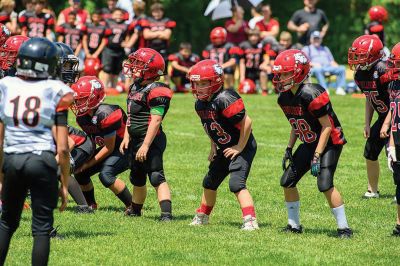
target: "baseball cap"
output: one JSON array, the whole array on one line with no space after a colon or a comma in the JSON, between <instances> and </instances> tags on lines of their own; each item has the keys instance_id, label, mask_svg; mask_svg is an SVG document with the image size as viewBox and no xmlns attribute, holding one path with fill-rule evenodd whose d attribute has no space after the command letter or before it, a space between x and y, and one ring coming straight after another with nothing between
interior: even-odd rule
<instances>
[{"instance_id":1,"label":"baseball cap","mask_svg":"<svg viewBox=\"0 0 400 266\"><path fill-rule=\"evenodd\" d=\"M311 37L312 39L317 38L321 38L321 34L320 31L314 31L311 33Z\"/></svg>"}]
</instances>

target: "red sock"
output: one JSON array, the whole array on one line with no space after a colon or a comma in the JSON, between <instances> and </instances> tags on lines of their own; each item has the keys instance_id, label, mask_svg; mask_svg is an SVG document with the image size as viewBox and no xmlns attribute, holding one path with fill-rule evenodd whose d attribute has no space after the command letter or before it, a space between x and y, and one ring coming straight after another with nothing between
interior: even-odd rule
<instances>
[{"instance_id":1,"label":"red sock","mask_svg":"<svg viewBox=\"0 0 400 266\"><path fill-rule=\"evenodd\" d=\"M242 211L243 217L248 216L246 215L251 215L251 217L256 217L255 212L254 206L250 206L242 208Z\"/></svg>"},{"instance_id":2,"label":"red sock","mask_svg":"<svg viewBox=\"0 0 400 266\"><path fill-rule=\"evenodd\" d=\"M202 204L201 205L196 211L198 213L203 213L207 215L210 215L211 211L212 213L213 206L209 206Z\"/></svg>"}]
</instances>

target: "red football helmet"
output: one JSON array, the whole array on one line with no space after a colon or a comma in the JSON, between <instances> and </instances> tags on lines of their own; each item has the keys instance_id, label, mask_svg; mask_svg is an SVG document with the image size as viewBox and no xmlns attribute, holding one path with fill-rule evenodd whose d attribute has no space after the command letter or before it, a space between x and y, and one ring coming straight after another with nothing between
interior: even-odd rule
<instances>
[{"instance_id":1,"label":"red football helmet","mask_svg":"<svg viewBox=\"0 0 400 266\"><path fill-rule=\"evenodd\" d=\"M86 58L84 62L84 74L87 76L94 76L98 77L98 75L102 67L101 62L99 58Z\"/></svg>"},{"instance_id":2,"label":"red football helmet","mask_svg":"<svg viewBox=\"0 0 400 266\"><path fill-rule=\"evenodd\" d=\"M105 97L104 86L102 82L98 78L94 76L85 76L80 78L76 83L72 84L71 88L74 92L74 102L71 106L71 109L76 116L82 116L86 114L91 110L97 108L101 104Z\"/></svg>"},{"instance_id":3,"label":"red football helmet","mask_svg":"<svg viewBox=\"0 0 400 266\"><path fill-rule=\"evenodd\" d=\"M244 94L255 94L256 92L256 85L253 80L249 79L246 79L242 81L239 86L239 93Z\"/></svg>"},{"instance_id":4,"label":"red football helmet","mask_svg":"<svg viewBox=\"0 0 400 266\"><path fill-rule=\"evenodd\" d=\"M386 9L384 7L380 6L373 6L369 9L368 13L371 21L375 21L382 22L387 21L388 17L388 13Z\"/></svg>"},{"instance_id":5,"label":"red football helmet","mask_svg":"<svg viewBox=\"0 0 400 266\"><path fill-rule=\"evenodd\" d=\"M389 78L389 80L395 80L399 79L400 75L400 42L399 42L392 48L391 53L388 60L386 72L387 72L387 78Z\"/></svg>"},{"instance_id":6,"label":"red football helmet","mask_svg":"<svg viewBox=\"0 0 400 266\"><path fill-rule=\"evenodd\" d=\"M5 42L0 48L0 68L3 70L7 70L14 65L18 52L19 49L22 44L23 43L30 39L30 38L25 36L19 35L14 35L16 36L9 37Z\"/></svg>"},{"instance_id":7,"label":"red football helmet","mask_svg":"<svg viewBox=\"0 0 400 266\"><path fill-rule=\"evenodd\" d=\"M11 36L11 32L9 30L4 24L0 23L0 46L4 45L4 44L9 37Z\"/></svg>"},{"instance_id":8,"label":"red football helmet","mask_svg":"<svg viewBox=\"0 0 400 266\"><path fill-rule=\"evenodd\" d=\"M360 70L365 70L382 58L384 54L383 51L383 45L381 41L378 36L374 35L362 35L354 40L353 44L348 50L348 62L350 69L355 70L362 69Z\"/></svg>"},{"instance_id":9,"label":"red football helmet","mask_svg":"<svg viewBox=\"0 0 400 266\"><path fill-rule=\"evenodd\" d=\"M208 101L212 95L217 92L222 88L224 81L224 73L222 67L214 60L207 59L199 62L193 66L190 70L188 74L191 84L192 88L192 92L196 98L202 101ZM199 86L197 83L202 81L209 81L209 86Z\"/></svg>"},{"instance_id":10,"label":"red football helmet","mask_svg":"<svg viewBox=\"0 0 400 266\"><path fill-rule=\"evenodd\" d=\"M220 45L225 43L227 39L227 32L225 28L221 27L215 27L210 33L210 40L212 44L216 45Z\"/></svg>"},{"instance_id":11,"label":"red football helmet","mask_svg":"<svg viewBox=\"0 0 400 266\"><path fill-rule=\"evenodd\" d=\"M307 78L310 71L310 64L309 60L305 54L301 51L296 49L291 49L281 52L275 59L272 71L274 76L272 81L276 89L280 92L284 92L290 90L294 86L302 83ZM281 76L284 75L284 77Z\"/></svg>"},{"instance_id":12,"label":"red football helmet","mask_svg":"<svg viewBox=\"0 0 400 266\"><path fill-rule=\"evenodd\" d=\"M156 51L150 48L142 48L129 55L127 60L123 64L124 69L123 71L126 76L131 77L135 79L142 80L147 80L156 79L164 74L165 68L165 62L162 56Z\"/></svg>"}]
</instances>

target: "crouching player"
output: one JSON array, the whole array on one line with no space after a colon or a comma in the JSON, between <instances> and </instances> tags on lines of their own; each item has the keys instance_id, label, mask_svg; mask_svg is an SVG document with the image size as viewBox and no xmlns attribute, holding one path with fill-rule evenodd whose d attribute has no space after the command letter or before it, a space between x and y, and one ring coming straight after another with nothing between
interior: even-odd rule
<instances>
[{"instance_id":1,"label":"crouching player","mask_svg":"<svg viewBox=\"0 0 400 266\"><path fill-rule=\"evenodd\" d=\"M253 200L249 192L246 187L246 181L250 171L251 164L256 153L257 145L252 133L251 120L247 114L241 97L232 89L223 90L224 78L224 73L222 67L216 61L208 59L201 61L192 67L189 73L193 93L196 99L195 107L196 111L200 118L205 130L211 141L211 149L208 159L210 162L209 171L205 176L203 182L204 189L200 206L196 213L191 225L203 225L208 224L209 216L216 202L217 189L228 174L230 174L229 187L231 192L235 194L242 210L243 217L244 221L242 227L243 230L253 230L258 229Z\"/></svg>"},{"instance_id":2,"label":"crouching player","mask_svg":"<svg viewBox=\"0 0 400 266\"><path fill-rule=\"evenodd\" d=\"M275 88L280 92L278 103L289 121L292 128L288 145L282 162L284 171L281 181L281 185L284 189L285 200L288 211L288 224L284 231L289 232L302 233L299 215L299 195L296 184L311 167L311 174L317 177L317 183L319 191L324 193L338 224L338 237L351 237L352 231L348 226L343 202L340 194L333 184L333 178L343 146L346 142L338 119L332 108L329 97L324 88L316 84L310 84L304 83L308 76L310 69L310 62L302 51L294 49L290 49L279 54L274 63L273 70L274 76L273 81ZM303 142L292 156L292 150L298 138ZM289 166L285 167L288 160Z\"/></svg>"},{"instance_id":3,"label":"crouching player","mask_svg":"<svg viewBox=\"0 0 400 266\"><path fill-rule=\"evenodd\" d=\"M161 212L160 221L172 221L172 213L171 194L167 183L165 177L163 166L163 154L166 148L166 136L162 129L161 124L163 119L167 113L172 96L172 92L165 83L155 82L163 75L165 68L165 63L163 57L156 51L150 48L141 48L130 55L124 65L124 71L127 76L133 79L134 83L130 87L127 100L128 106L128 120L124 138L120 148L121 153L124 153L130 143L132 158L130 178L133 185L133 200L131 205L125 213L130 216L141 216L141 212L146 196L146 180L148 175L151 184L156 190Z\"/></svg>"},{"instance_id":4,"label":"crouching player","mask_svg":"<svg viewBox=\"0 0 400 266\"><path fill-rule=\"evenodd\" d=\"M393 231L393 236L400 236L400 161L397 160L400 159L400 89L400 42L393 47L389 60L387 72L388 73L388 77L391 81L388 86L390 95L390 104L391 110L392 124L390 132L390 138L388 150L388 163L389 169L393 171L393 176L396 187L397 215L397 222L395 227Z\"/></svg>"}]
</instances>

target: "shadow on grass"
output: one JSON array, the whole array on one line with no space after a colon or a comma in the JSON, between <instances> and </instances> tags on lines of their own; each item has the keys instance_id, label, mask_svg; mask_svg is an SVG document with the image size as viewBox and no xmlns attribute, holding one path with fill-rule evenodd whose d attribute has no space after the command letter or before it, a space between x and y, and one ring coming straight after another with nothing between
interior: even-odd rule
<instances>
[{"instance_id":1,"label":"shadow on grass","mask_svg":"<svg viewBox=\"0 0 400 266\"><path fill-rule=\"evenodd\" d=\"M379 198L386 199L394 199L395 195L393 194L381 194L380 193ZM361 199L366 200L375 200L375 198L367 198L363 196L361 196Z\"/></svg>"},{"instance_id":2,"label":"shadow on grass","mask_svg":"<svg viewBox=\"0 0 400 266\"><path fill-rule=\"evenodd\" d=\"M231 221L229 222L223 223L234 227L241 228L241 227L243 224L244 223ZM258 224L260 228L264 228L271 227L272 224L268 222L259 222Z\"/></svg>"},{"instance_id":3,"label":"shadow on grass","mask_svg":"<svg viewBox=\"0 0 400 266\"><path fill-rule=\"evenodd\" d=\"M182 214L184 215L173 215L173 220L171 221L186 221L184 220L188 221L188 223L192 220L194 215ZM145 218L147 218L152 220L159 221L160 217L159 215L155 216L149 216Z\"/></svg>"},{"instance_id":4,"label":"shadow on grass","mask_svg":"<svg viewBox=\"0 0 400 266\"><path fill-rule=\"evenodd\" d=\"M323 228L305 228L304 231L305 234L325 235L328 235L326 236L337 238L337 231L335 230Z\"/></svg>"},{"instance_id":5,"label":"shadow on grass","mask_svg":"<svg viewBox=\"0 0 400 266\"><path fill-rule=\"evenodd\" d=\"M106 236L111 236L116 234L112 232L107 232L95 231L97 232L78 230L74 230L72 231L66 231L64 232L60 231L63 237L68 238L88 238Z\"/></svg>"}]
</instances>

